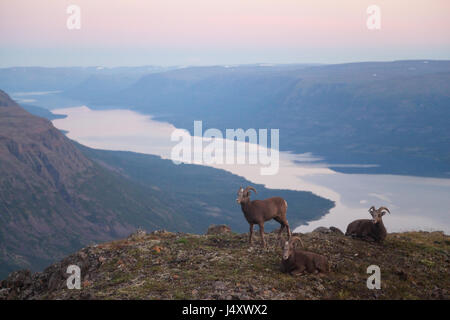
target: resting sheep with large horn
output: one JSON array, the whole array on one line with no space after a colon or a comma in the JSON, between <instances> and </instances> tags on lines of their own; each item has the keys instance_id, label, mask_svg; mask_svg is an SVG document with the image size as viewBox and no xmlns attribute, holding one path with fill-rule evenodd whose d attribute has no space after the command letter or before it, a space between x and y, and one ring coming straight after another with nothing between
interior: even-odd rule
<instances>
[{"instance_id":1,"label":"resting sheep with large horn","mask_svg":"<svg viewBox=\"0 0 450 320\"><path fill-rule=\"evenodd\" d=\"M347 228L345 235L373 242L383 242L387 235L387 232L382 219L386 212L390 213L389 209L385 207L381 207L377 209L373 206L369 209L369 213L372 215L372 219L364 219L356 220L350 223Z\"/></svg>"},{"instance_id":2,"label":"resting sheep with large horn","mask_svg":"<svg viewBox=\"0 0 450 320\"><path fill-rule=\"evenodd\" d=\"M236 200L240 205L245 217L250 226L249 244L252 244L253 228L255 224L259 225L260 234L263 246L265 247L264 232L264 222L273 219L279 223L280 223L281 227L279 231L279 237L285 228L289 239L291 234L288 222L286 218L287 203L282 197L274 197L263 200L250 200L250 191L257 192L251 185L246 188L239 187Z\"/></svg>"}]
</instances>

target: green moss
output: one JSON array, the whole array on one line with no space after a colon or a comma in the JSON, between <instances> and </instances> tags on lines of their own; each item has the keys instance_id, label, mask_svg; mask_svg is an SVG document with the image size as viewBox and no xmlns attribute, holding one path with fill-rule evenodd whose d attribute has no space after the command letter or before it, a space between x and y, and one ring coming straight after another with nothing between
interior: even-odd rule
<instances>
[{"instance_id":1,"label":"green moss","mask_svg":"<svg viewBox=\"0 0 450 320\"><path fill-rule=\"evenodd\" d=\"M111 284L114 285L115 285L128 282L132 278L131 274L123 272L118 272L114 274L111 280Z\"/></svg>"}]
</instances>

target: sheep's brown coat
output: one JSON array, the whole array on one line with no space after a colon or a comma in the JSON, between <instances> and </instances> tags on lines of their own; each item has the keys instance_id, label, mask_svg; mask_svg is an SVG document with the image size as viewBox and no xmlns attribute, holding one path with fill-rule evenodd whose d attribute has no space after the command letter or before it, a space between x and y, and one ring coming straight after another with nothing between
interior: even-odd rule
<instances>
[{"instance_id":1,"label":"sheep's brown coat","mask_svg":"<svg viewBox=\"0 0 450 320\"><path fill-rule=\"evenodd\" d=\"M385 213L390 211L385 207L380 207L379 209L375 209L375 207L371 207L368 212L372 215L373 219L362 219L356 220L350 223L347 228L345 236L348 236L374 242L383 242L387 235L387 231L385 227L383 222L382 217Z\"/></svg>"},{"instance_id":2,"label":"sheep's brown coat","mask_svg":"<svg viewBox=\"0 0 450 320\"><path fill-rule=\"evenodd\" d=\"M284 250L282 259L281 264L281 271L285 273L289 273L292 275L298 275L304 273L305 271L309 273L324 273L329 272L329 265L328 258L324 256L319 254L298 249L294 249L294 241L298 239L301 243L301 240L297 237L293 237L290 241L286 241L284 246Z\"/></svg>"},{"instance_id":3,"label":"sheep's brown coat","mask_svg":"<svg viewBox=\"0 0 450 320\"><path fill-rule=\"evenodd\" d=\"M241 187L238 192L237 202L240 203L242 211L246 219L250 226L249 238L249 242L252 243L253 227L255 224L259 224L260 233L263 246L265 246L264 233L264 222L273 219L280 223L281 227L279 231L279 236L286 227L288 238L290 238L291 234L288 222L286 217L287 207L287 203L282 197L274 197L263 200L250 200L250 190L256 192L256 190L252 187L248 187L244 189Z\"/></svg>"}]
</instances>

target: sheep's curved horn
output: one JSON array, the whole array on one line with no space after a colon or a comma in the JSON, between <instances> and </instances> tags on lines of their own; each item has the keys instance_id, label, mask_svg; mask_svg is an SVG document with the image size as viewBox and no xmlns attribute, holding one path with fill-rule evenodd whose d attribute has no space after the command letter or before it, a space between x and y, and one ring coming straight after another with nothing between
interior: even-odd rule
<instances>
[{"instance_id":1,"label":"sheep's curved horn","mask_svg":"<svg viewBox=\"0 0 450 320\"><path fill-rule=\"evenodd\" d=\"M246 187L247 188L243 191L248 192L250 190L251 190L256 194L257 193L255 189L256 188L254 188L250 186Z\"/></svg>"},{"instance_id":2,"label":"sheep's curved horn","mask_svg":"<svg viewBox=\"0 0 450 320\"><path fill-rule=\"evenodd\" d=\"M296 241L300 241L301 244L304 249L304 245L300 237L296 236L292 236L294 237L291 237L290 242L293 243Z\"/></svg>"},{"instance_id":3,"label":"sheep's curved horn","mask_svg":"<svg viewBox=\"0 0 450 320\"><path fill-rule=\"evenodd\" d=\"M382 212L384 210L388 212L389 213L390 213L389 209L386 207L383 206L379 208L378 211Z\"/></svg>"},{"instance_id":4,"label":"sheep's curved horn","mask_svg":"<svg viewBox=\"0 0 450 320\"><path fill-rule=\"evenodd\" d=\"M376 210L374 206L371 206L369 210L367 211L370 213Z\"/></svg>"}]
</instances>

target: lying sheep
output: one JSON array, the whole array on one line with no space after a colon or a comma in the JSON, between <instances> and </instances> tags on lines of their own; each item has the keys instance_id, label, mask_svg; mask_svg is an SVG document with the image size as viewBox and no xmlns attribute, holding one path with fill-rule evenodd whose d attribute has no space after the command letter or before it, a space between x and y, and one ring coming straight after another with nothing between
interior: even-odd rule
<instances>
[{"instance_id":1,"label":"lying sheep","mask_svg":"<svg viewBox=\"0 0 450 320\"><path fill-rule=\"evenodd\" d=\"M387 235L387 232L383 222L382 217L386 212L390 213L389 209L385 207L381 207L377 209L373 206L369 209L369 213L372 215L372 219L362 219L356 220L349 224L346 231L345 235L364 240L374 242L383 242Z\"/></svg>"},{"instance_id":2,"label":"lying sheep","mask_svg":"<svg viewBox=\"0 0 450 320\"><path fill-rule=\"evenodd\" d=\"M310 252L302 250L296 249L294 247L295 242L299 240L303 247L303 243L299 237L293 237L284 243L283 255L281 263L281 271L285 273L289 273L292 275L300 275L305 271L309 273L329 272L329 265L328 260L325 256Z\"/></svg>"}]
</instances>

